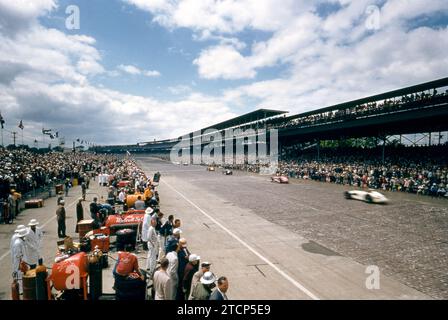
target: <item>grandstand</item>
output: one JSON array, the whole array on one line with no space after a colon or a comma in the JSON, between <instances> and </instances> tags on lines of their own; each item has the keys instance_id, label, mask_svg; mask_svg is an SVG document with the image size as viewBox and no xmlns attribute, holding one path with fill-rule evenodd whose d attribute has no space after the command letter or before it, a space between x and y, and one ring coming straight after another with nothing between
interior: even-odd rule
<instances>
[{"instance_id":1,"label":"grandstand","mask_svg":"<svg viewBox=\"0 0 448 320\"><path fill-rule=\"evenodd\" d=\"M448 129L448 77L363 98L294 115L286 116L287 111L260 109L186 134L183 138L188 137L192 149L198 141L202 141L201 148L209 141L210 136L220 133L224 137L225 130L232 129L267 131L274 129L278 129L279 144L283 147L299 143L319 146L321 140L341 140L349 138L374 137L384 146L388 136L421 133L441 132ZM182 137L172 139L141 143L134 145L110 146L103 146L95 147L93 151L109 153L119 153L130 152L168 155L171 149Z\"/></svg>"}]
</instances>

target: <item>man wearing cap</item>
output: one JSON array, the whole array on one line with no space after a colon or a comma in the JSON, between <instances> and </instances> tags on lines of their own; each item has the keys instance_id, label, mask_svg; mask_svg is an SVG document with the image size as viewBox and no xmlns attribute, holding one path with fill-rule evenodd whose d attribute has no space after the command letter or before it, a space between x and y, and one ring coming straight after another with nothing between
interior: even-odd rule
<instances>
[{"instance_id":1,"label":"man wearing cap","mask_svg":"<svg viewBox=\"0 0 448 320\"><path fill-rule=\"evenodd\" d=\"M11 238L10 245L10 251L12 252L13 249L12 248L15 240L19 237L18 234L19 236L19 231L22 229L26 229L26 226L24 225L18 225Z\"/></svg>"},{"instance_id":2,"label":"man wearing cap","mask_svg":"<svg viewBox=\"0 0 448 320\"><path fill-rule=\"evenodd\" d=\"M42 247L43 233L41 228L36 227L40 224L36 219L32 219L28 224L27 233L28 233L25 239L25 252L24 261L29 265L31 269L35 269L38 263L42 262L42 255L41 257Z\"/></svg>"},{"instance_id":3,"label":"man wearing cap","mask_svg":"<svg viewBox=\"0 0 448 320\"><path fill-rule=\"evenodd\" d=\"M175 300L176 299L178 283L178 252L181 246L177 245L176 245L175 249L169 248L170 250L166 256L169 262L169 265L167 270L171 280L172 289L171 293L172 295L171 300Z\"/></svg>"},{"instance_id":4,"label":"man wearing cap","mask_svg":"<svg viewBox=\"0 0 448 320\"><path fill-rule=\"evenodd\" d=\"M215 285L216 278L214 274L209 271L204 273L199 282L195 284L195 285L192 289L191 300L209 300L210 296Z\"/></svg>"},{"instance_id":5,"label":"man wearing cap","mask_svg":"<svg viewBox=\"0 0 448 320\"><path fill-rule=\"evenodd\" d=\"M199 256L195 254L190 254L189 257L189 261L185 267L184 272L184 276L182 282L182 286L185 299L186 300L188 300L191 290L191 286L193 275L198 271L199 267L200 256Z\"/></svg>"},{"instance_id":6,"label":"man wearing cap","mask_svg":"<svg viewBox=\"0 0 448 320\"><path fill-rule=\"evenodd\" d=\"M192 286L197 282L199 282L201 277L207 272L210 271L211 263L209 262L205 261L201 263L201 268L193 275L192 282Z\"/></svg>"},{"instance_id":7,"label":"man wearing cap","mask_svg":"<svg viewBox=\"0 0 448 320\"><path fill-rule=\"evenodd\" d=\"M82 206L82 201L86 199L80 198L79 197L78 202L76 206L77 220L77 221L75 229L75 233L78 233L78 223L85 218L84 217L83 215L84 213L83 204Z\"/></svg>"},{"instance_id":8,"label":"man wearing cap","mask_svg":"<svg viewBox=\"0 0 448 320\"><path fill-rule=\"evenodd\" d=\"M61 200L57 210L56 211L57 220L58 226L58 237L61 238L65 238L66 236L66 225L65 220L66 216L65 207L64 209L65 201L63 200Z\"/></svg>"},{"instance_id":9,"label":"man wearing cap","mask_svg":"<svg viewBox=\"0 0 448 320\"><path fill-rule=\"evenodd\" d=\"M228 289L228 281L226 277L222 276L219 278L218 279L217 284L217 288L214 290L210 296L209 300L220 300L218 301L228 300L226 293Z\"/></svg>"},{"instance_id":10,"label":"man wearing cap","mask_svg":"<svg viewBox=\"0 0 448 320\"><path fill-rule=\"evenodd\" d=\"M153 209L152 208L148 208L145 210L145 214L143 218L141 235L141 239L144 244L144 249L146 250L148 249L147 244L148 238L148 231L151 224L151 218L153 211Z\"/></svg>"},{"instance_id":11,"label":"man wearing cap","mask_svg":"<svg viewBox=\"0 0 448 320\"><path fill-rule=\"evenodd\" d=\"M162 258L160 262L160 269L156 271L153 278L154 293L154 300L172 300L172 285L171 280L167 272L168 266L169 266L169 262L167 258Z\"/></svg>"},{"instance_id":12,"label":"man wearing cap","mask_svg":"<svg viewBox=\"0 0 448 320\"><path fill-rule=\"evenodd\" d=\"M21 270L20 266L25 254L25 236L27 235L27 231L26 227L19 230L17 234L17 238L14 240L11 251L12 263L12 275L14 279L18 281L19 285L19 290L20 294L23 293L23 286L22 279L23 273Z\"/></svg>"},{"instance_id":13,"label":"man wearing cap","mask_svg":"<svg viewBox=\"0 0 448 320\"><path fill-rule=\"evenodd\" d=\"M146 270L147 268L149 274L149 278L152 278L155 269L157 257L157 236L155 228L156 224L156 220L153 216L150 221L150 226L147 233L147 242L148 250L147 259Z\"/></svg>"}]
</instances>

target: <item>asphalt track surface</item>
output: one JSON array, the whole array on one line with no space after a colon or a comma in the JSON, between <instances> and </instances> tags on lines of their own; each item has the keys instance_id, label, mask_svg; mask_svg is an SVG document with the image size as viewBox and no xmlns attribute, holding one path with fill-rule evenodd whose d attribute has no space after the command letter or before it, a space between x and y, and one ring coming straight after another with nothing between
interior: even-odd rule
<instances>
[{"instance_id":1,"label":"asphalt track surface","mask_svg":"<svg viewBox=\"0 0 448 320\"><path fill-rule=\"evenodd\" d=\"M226 256L220 260L226 267L214 266L228 273L240 262L240 270L233 272L239 283L247 281L246 292L235 292L238 298L273 298L269 295L250 292L251 281L243 277L253 271L261 273L264 281L272 281L276 298L309 299L364 299L427 298L448 299L448 276L447 272L448 252L448 201L414 194L383 192L392 201L387 205L378 205L344 199L343 192L350 187L311 181L293 180L287 185L271 183L269 177L234 171L232 176L224 176L219 168L214 172L208 172L205 167L195 165L183 166L152 158L136 157L142 168L149 173L161 171L162 181L159 187L162 198L162 209L168 213L185 217L184 222L188 226L192 214L197 219L196 228L188 231L186 238L194 236L197 249L212 255L219 251ZM382 290L372 290L360 289L355 286L365 287L366 267L374 265L380 269ZM296 295L287 293L292 287L296 289ZM345 279L338 278L337 274L344 274ZM247 265L256 270L246 271ZM251 255L255 261L247 261ZM388 291L387 286L389 282L392 288ZM210 233L220 235L213 238ZM308 264L309 257L314 260Z\"/></svg>"}]
</instances>

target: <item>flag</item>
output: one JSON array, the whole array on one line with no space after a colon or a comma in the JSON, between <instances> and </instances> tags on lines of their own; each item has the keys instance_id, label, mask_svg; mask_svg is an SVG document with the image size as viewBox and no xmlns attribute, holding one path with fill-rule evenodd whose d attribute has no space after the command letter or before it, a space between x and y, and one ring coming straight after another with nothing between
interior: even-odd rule
<instances>
[{"instance_id":1,"label":"flag","mask_svg":"<svg viewBox=\"0 0 448 320\"><path fill-rule=\"evenodd\" d=\"M22 131L24 128L22 120L20 120L20 122L18 126Z\"/></svg>"},{"instance_id":2,"label":"flag","mask_svg":"<svg viewBox=\"0 0 448 320\"><path fill-rule=\"evenodd\" d=\"M4 119L1 114L0 112L0 121L1 129L4 129L4 125L5 123Z\"/></svg>"}]
</instances>

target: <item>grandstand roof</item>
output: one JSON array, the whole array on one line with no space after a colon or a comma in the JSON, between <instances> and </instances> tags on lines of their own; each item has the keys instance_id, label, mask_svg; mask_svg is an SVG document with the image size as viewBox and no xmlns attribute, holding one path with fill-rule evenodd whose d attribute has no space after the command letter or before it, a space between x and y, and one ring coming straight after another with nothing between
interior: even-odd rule
<instances>
[{"instance_id":1,"label":"grandstand roof","mask_svg":"<svg viewBox=\"0 0 448 320\"><path fill-rule=\"evenodd\" d=\"M254 111L253 111L237 117L209 126L205 128L201 129L201 131L212 128L220 130L235 126L260 120L287 113L287 111L274 110L268 109L259 109Z\"/></svg>"},{"instance_id":2,"label":"grandstand roof","mask_svg":"<svg viewBox=\"0 0 448 320\"><path fill-rule=\"evenodd\" d=\"M347 102L342 103L327 107L310 111L292 116L287 118L290 119L307 116L314 114L318 114L326 112L340 109L344 109L367 103L398 97L405 95L413 94L437 88L440 88L448 86L448 77L424 83L403 88L359 99Z\"/></svg>"}]
</instances>

